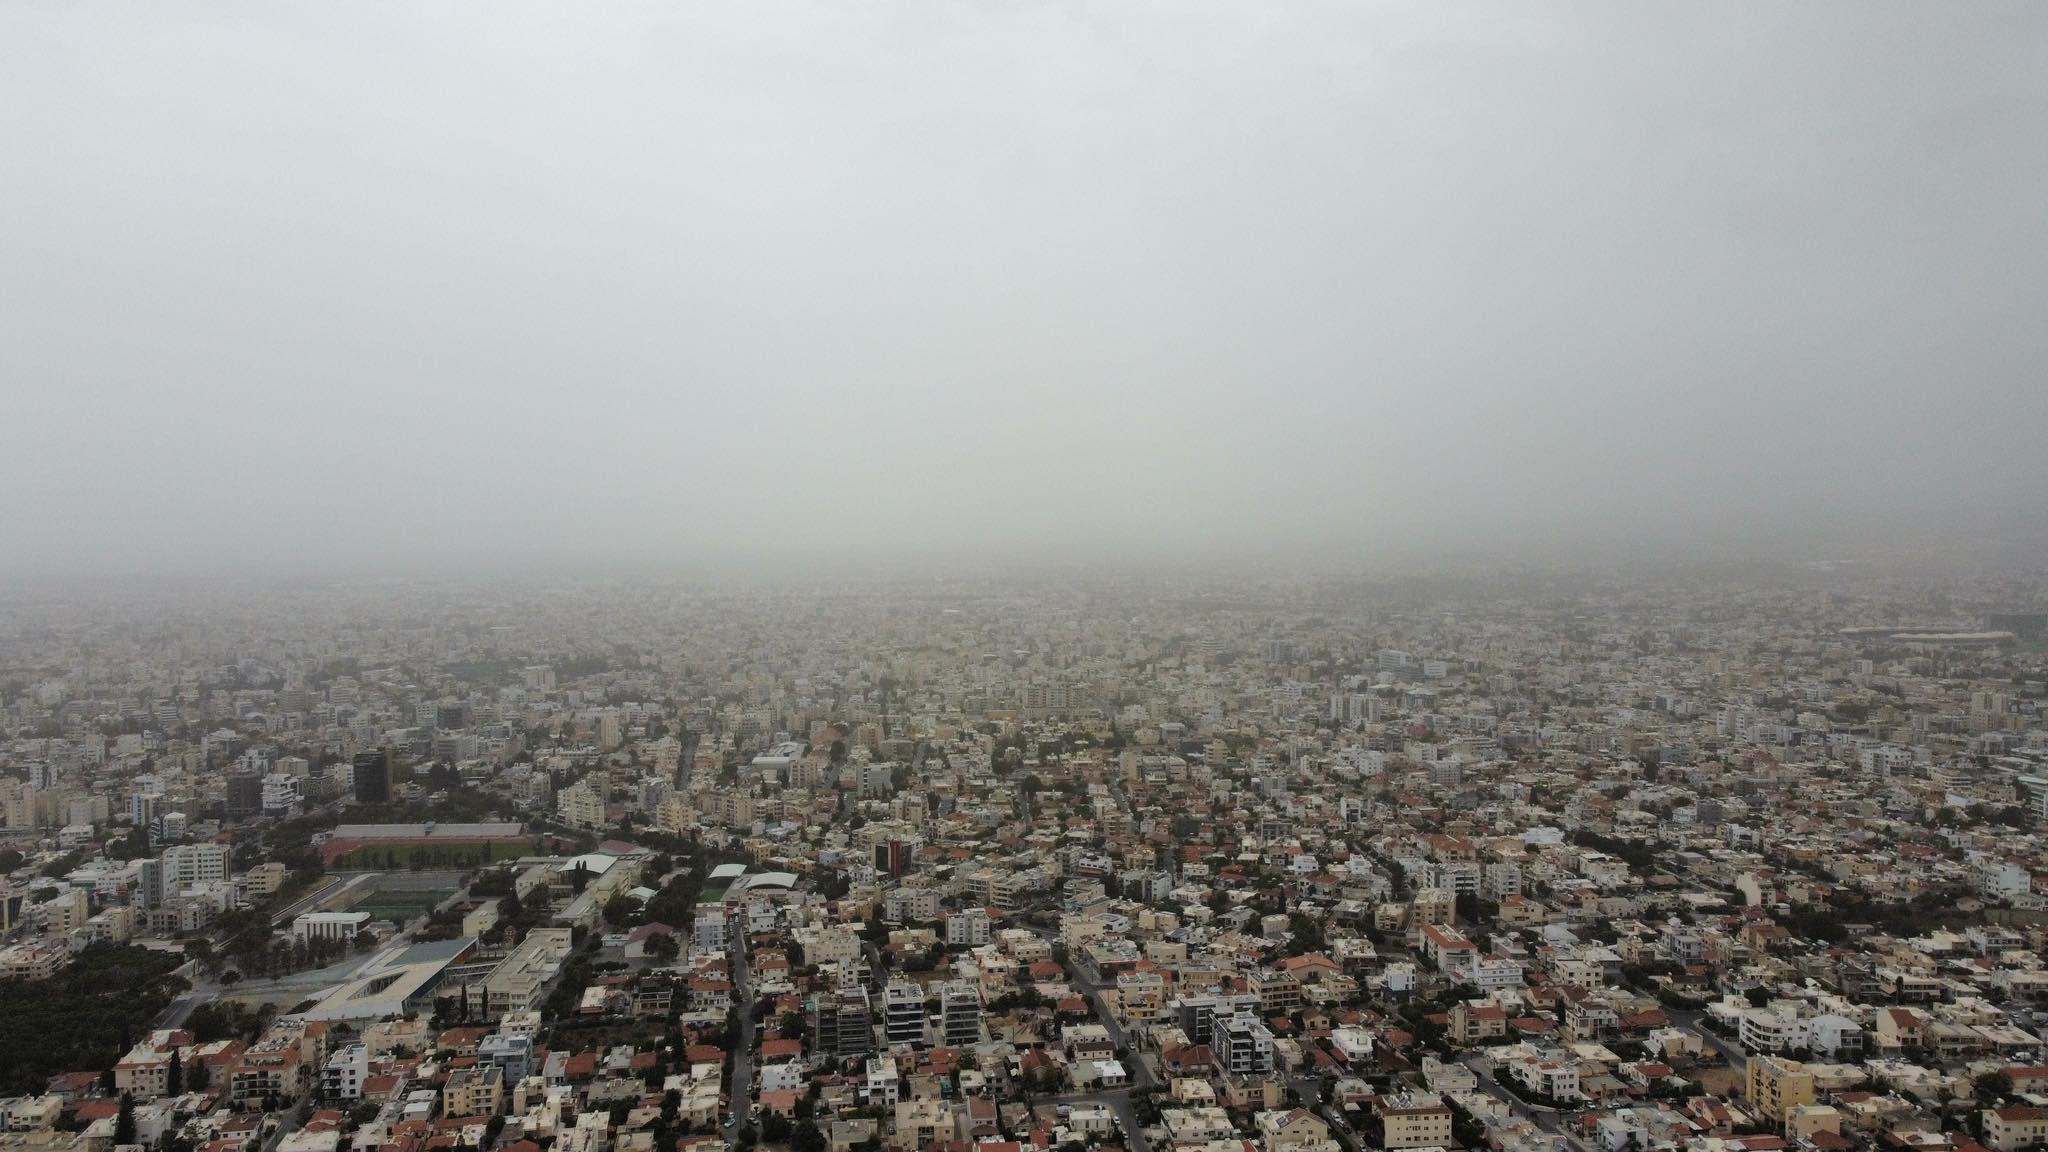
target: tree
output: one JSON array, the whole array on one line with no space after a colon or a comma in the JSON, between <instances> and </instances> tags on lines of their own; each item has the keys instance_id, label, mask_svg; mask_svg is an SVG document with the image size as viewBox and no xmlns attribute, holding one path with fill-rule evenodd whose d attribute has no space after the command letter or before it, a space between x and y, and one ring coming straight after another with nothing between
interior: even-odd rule
<instances>
[{"instance_id":1,"label":"tree","mask_svg":"<svg viewBox=\"0 0 2048 1152\"><path fill-rule=\"evenodd\" d=\"M184 1079L181 1054L177 1049L173 1049L168 1066L167 1075L167 1094L173 1096L182 1095L184 1088Z\"/></svg>"},{"instance_id":2,"label":"tree","mask_svg":"<svg viewBox=\"0 0 2048 1152\"><path fill-rule=\"evenodd\" d=\"M139 825L131 828L125 837L110 846L108 854L112 859L125 861L149 855L149 841L147 829Z\"/></svg>"},{"instance_id":3,"label":"tree","mask_svg":"<svg viewBox=\"0 0 2048 1152\"><path fill-rule=\"evenodd\" d=\"M113 1136L113 1142L116 1146L136 1143L136 1127L133 1111L133 1099L131 1094L124 1092L121 1096Z\"/></svg>"},{"instance_id":4,"label":"tree","mask_svg":"<svg viewBox=\"0 0 2048 1152\"><path fill-rule=\"evenodd\" d=\"M1294 950L1299 953L1321 952L1326 946L1322 925L1318 918L1297 912L1290 917L1290 933Z\"/></svg>"},{"instance_id":5,"label":"tree","mask_svg":"<svg viewBox=\"0 0 2048 1152\"><path fill-rule=\"evenodd\" d=\"M1765 1008L1770 1002L1770 992L1768 988L1762 985L1755 985L1745 990L1744 994L1750 1005L1755 1008Z\"/></svg>"},{"instance_id":6,"label":"tree","mask_svg":"<svg viewBox=\"0 0 2048 1152\"><path fill-rule=\"evenodd\" d=\"M811 1120L804 1120L796 1126L790 1138L791 1152L825 1152L826 1140L821 1130Z\"/></svg>"},{"instance_id":7,"label":"tree","mask_svg":"<svg viewBox=\"0 0 2048 1152\"><path fill-rule=\"evenodd\" d=\"M1977 1075L1973 1081L1973 1094L1980 1103L1989 1107L2013 1092L2013 1081L2007 1073L1995 1070Z\"/></svg>"}]
</instances>

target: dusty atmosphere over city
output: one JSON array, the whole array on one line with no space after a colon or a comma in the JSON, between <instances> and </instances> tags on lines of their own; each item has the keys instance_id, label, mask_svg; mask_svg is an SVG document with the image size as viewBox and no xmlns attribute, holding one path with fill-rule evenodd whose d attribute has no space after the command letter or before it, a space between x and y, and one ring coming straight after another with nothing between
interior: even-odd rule
<instances>
[{"instance_id":1,"label":"dusty atmosphere over city","mask_svg":"<svg viewBox=\"0 0 2048 1152\"><path fill-rule=\"evenodd\" d=\"M2048 326L2048 6L2012 3L956 2L0 3L0 1152L2048 1152Z\"/></svg>"}]
</instances>

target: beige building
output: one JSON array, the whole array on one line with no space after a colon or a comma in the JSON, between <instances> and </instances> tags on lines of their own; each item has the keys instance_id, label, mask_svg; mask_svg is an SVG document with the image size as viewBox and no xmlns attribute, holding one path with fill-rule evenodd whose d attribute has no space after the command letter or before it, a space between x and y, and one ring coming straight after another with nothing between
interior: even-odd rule
<instances>
[{"instance_id":1,"label":"beige building","mask_svg":"<svg viewBox=\"0 0 2048 1152\"><path fill-rule=\"evenodd\" d=\"M1803 1140L1819 1132L1826 1132L1841 1136L1842 1114L1832 1106L1814 1104L1794 1107L1788 1116L1785 1126L1787 1138Z\"/></svg>"},{"instance_id":2,"label":"beige building","mask_svg":"<svg viewBox=\"0 0 2048 1152\"><path fill-rule=\"evenodd\" d=\"M919 1152L934 1143L951 1138L953 1126L952 1115L944 1102L932 1096L899 1101L895 1109L895 1126L888 1146L895 1152Z\"/></svg>"},{"instance_id":3,"label":"beige building","mask_svg":"<svg viewBox=\"0 0 2048 1152\"><path fill-rule=\"evenodd\" d=\"M501 1112L504 1098L503 1068L495 1063L457 1069L450 1074L442 1090L442 1114L449 1117L491 1116Z\"/></svg>"},{"instance_id":4,"label":"beige building","mask_svg":"<svg viewBox=\"0 0 2048 1152\"><path fill-rule=\"evenodd\" d=\"M524 940L481 981L468 986L467 992L471 1014L483 1019L495 1020L508 1013L527 1011L538 1006L547 982L573 949L572 929L564 927L543 927L530 930Z\"/></svg>"},{"instance_id":5,"label":"beige building","mask_svg":"<svg viewBox=\"0 0 2048 1152\"><path fill-rule=\"evenodd\" d=\"M282 888L289 874L284 864L276 861L270 861L252 867L244 874L243 881L245 892L253 898L266 898L273 895Z\"/></svg>"},{"instance_id":6,"label":"beige building","mask_svg":"<svg viewBox=\"0 0 2048 1152\"><path fill-rule=\"evenodd\" d=\"M2048 1143L2048 1109L2034 1106L2014 1106L1987 1110L1982 1113L1985 1145L1995 1152L2013 1152L2026 1147Z\"/></svg>"},{"instance_id":7,"label":"beige building","mask_svg":"<svg viewBox=\"0 0 2048 1152\"><path fill-rule=\"evenodd\" d=\"M1814 1076L1800 1063L1760 1054L1748 1061L1746 1094L1755 1108L1773 1123L1783 1128L1794 1109L1815 1103L1816 1091Z\"/></svg>"},{"instance_id":8,"label":"beige building","mask_svg":"<svg viewBox=\"0 0 2048 1152\"><path fill-rule=\"evenodd\" d=\"M1303 1108L1285 1111L1267 1111L1258 1114L1257 1123L1264 1152L1336 1152L1338 1145L1330 1136L1328 1124Z\"/></svg>"},{"instance_id":9,"label":"beige building","mask_svg":"<svg viewBox=\"0 0 2048 1152\"><path fill-rule=\"evenodd\" d=\"M1383 1146L1388 1149L1426 1148L1447 1147L1452 1144L1452 1118L1450 1110L1439 1098L1423 1094L1389 1097L1379 1109L1383 1132Z\"/></svg>"}]
</instances>

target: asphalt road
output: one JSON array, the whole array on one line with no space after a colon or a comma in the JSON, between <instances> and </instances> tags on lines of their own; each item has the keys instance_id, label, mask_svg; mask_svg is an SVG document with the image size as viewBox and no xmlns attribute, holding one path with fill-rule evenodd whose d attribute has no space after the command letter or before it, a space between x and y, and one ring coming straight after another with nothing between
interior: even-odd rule
<instances>
[{"instance_id":1,"label":"asphalt road","mask_svg":"<svg viewBox=\"0 0 2048 1152\"><path fill-rule=\"evenodd\" d=\"M1149 1142L1139 1124L1129 1090L1118 1089L1099 1092L1061 1095L1037 1098L1033 1103L1066 1104L1100 1103L1107 1105L1116 1115L1121 1126L1126 1145L1133 1152L1150 1152Z\"/></svg>"},{"instance_id":2,"label":"asphalt road","mask_svg":"<svg viewBox=\"0 0 2048 1152\"><path fill-rule=\"evenodd\" d=\"M331 876L315 887L304 896L274 914L271 923L273 928L282 928L290 924L298 915L316 908L320 903L339 895L348 888L356 886L364 881L368 874L359 873L346 876Z\"/></svg>"},{"instance_id":3,"label":"asphalt road","mask_svg":"<svg viewBox=\"0 0 2048 1152\"><path fill-rule=\"evenodd\" d=\"M207 981L195 985L192 989L176 998L167 1006L157 1023L157 1027L163 1029L173 1029L182 1027L193 1011L198 1007L214 998L220 989L217 984Z\"/></svg>"},{"instance_id":4,"label":"asphalt road","mask_svg":"<svg viewBox=\"0 0 2048 1152\"><path fill-rule=\"evenodd\" d=\"M729 958L734 1000L738 1008L739 1025L734 1054L734 1068L729 1091L731 1100L725 1125L729 1139L751 1122L753 1086L752 1067L755 1039L755 1028L752 1011L753 999L745 933L737 933L732 943Z\"/></svg>"},{"instance_id":5,"label":"asphalt road","mask_svg":"<svg viewBox=\"0 0 2048 1152\"><path fill-rule=\"evenodd\" d=\"M1114 986L1069 953L1065 968L1069 983L1086 998L1098 1022L1106 1029L1113 1044L1119 1048L1126 1046L1122 1028L1099 993ZM1115 1112L1121 1124L1124 1138L1131 1152L1149 1152L1150 1144L1138 1121L1129 1089L1115 1089L1098 1092L1054 1097L1053 1103L1103 1103ZM1151 1073L1144 1061L1134 1054L1125 1062L1134 1086L1140 1089L1150 1089L1153 1085Z\"/></svg>"},{"instance_id":6,"label":"asphalt road","mask_svg":"<svg viewBox=\"0 0 2048 1152\"><path fill-rule=\"evenodd\" d=\"M272 979L248 979L234 985L223 985L211 980L198 981L192 989L173 1000L156 1022L158 1028L180 1028L197 1007L228 991L237 996L276 994L296 1001L344 982L374 956L407 943L413 933L425 925L431 914L423 914L403 926L387 945L370 955L351 954L329 965ZM273 928L282 928L302 913L369 880L376 873L352 873L333 876L272 917ZM467 897L467 886L459 884L435 906L434 913L444 911ZM289 1007L289 1001L280 999L279 1008Z\"/></svg>"},{"instance_id":7,"label":"asphalt road","mask_svg":"<svg viewBox=\"0 0 2048 1152\"><path fill-rule=\"evenodd\" d=\"M1727 1062L1728 1069L1741 1076L1746 1070L1747 1056L1738 1044L1730 1042L1699 1024L1705 1013L1699 1011L1666 1009L1665 1013L1674 1025L1700 1036L1705 1044L1720 1054Z\"/></svg>"}]
</instances>

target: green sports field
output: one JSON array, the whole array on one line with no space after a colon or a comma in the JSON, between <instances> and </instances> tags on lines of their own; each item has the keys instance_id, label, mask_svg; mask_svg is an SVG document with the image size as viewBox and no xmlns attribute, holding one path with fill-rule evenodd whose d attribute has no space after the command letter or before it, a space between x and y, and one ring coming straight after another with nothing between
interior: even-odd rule
<instances>
[{"instance_id":1,"label":"green sports field","mask_svg":"<svg viewBox=\"0 0 2048 1152\"><path fill-rule=\"evenodd\" d=\"M335 859L328 867L334 871L404 870L417 867L428 869L480 867L487 864L533 855L535 851L530 840L469 843L365 845L351 850Z\"/></svg>"}]
</instances>

